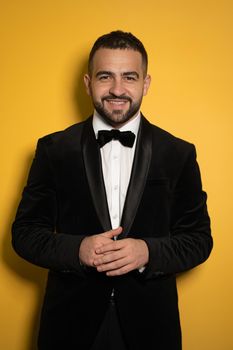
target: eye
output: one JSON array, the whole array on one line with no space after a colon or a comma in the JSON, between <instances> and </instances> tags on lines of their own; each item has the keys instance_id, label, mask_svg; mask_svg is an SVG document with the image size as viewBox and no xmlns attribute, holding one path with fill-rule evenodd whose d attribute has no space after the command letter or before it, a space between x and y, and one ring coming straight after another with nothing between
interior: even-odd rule
<instances>
[{"instance_id":1,"label":"eye","mask_svg":"<svg viewBox=\"0 0 233 350\"><path fill-rule=\"evenodd\" d=\"M135 76L125 76L125 80L128 81L136 81L137 80Z\"/></svg>"},{"instance_id":2,"label":"eye","mask_svg":"<svg viewBox=\"0 0 233 350\"><path fill-rule=\"evenodd\" d=\"M104 81L111 79L110 78L110 76L108 75L100 75L99 78L99 80Z\"/></svg>"}]
</instances>

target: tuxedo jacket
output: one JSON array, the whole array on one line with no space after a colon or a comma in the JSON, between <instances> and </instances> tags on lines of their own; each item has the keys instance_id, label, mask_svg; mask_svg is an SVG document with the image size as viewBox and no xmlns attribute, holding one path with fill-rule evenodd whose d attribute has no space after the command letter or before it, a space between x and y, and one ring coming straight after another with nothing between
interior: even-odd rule
<instances>
[{"instance_id":1,"label":"tuxedo jacket","mask_svg":"<svg viewBox=\"0 0 233 350\"><path fill-rule=\"evenodd\" d=\"M51 134L40 139L12 230L13 247L20 256L37 265L49 269L48 277L41 317L39 337L39 349L90 350L108 306L112 289L115 289L115 300L120 324L124 338L129 350L149 349L164 350L181 350L181 335L175 274L190 269L206 260L212 248L212 240L210 232L210 222L206 205L206 195L202 188L200 175L194 146L149 123L143 116L141 120L130 181L128 189L121 222L123 232L118 239L129 237L143 240L147 243L149 251L149 261L143 274L136 270L121 276L109 277L92 269L80 265L78 256L80 243L84 237L104 232L111 229L111 225L101 165L100 151L92 127L92 116L85 121L74 125L63 131Z\"/></svg>"}]
</instances>

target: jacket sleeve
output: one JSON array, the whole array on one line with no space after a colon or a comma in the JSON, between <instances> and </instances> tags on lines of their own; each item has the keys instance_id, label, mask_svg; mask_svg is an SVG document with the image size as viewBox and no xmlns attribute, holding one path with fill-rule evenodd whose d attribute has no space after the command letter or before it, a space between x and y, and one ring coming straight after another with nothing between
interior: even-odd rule
<instances>
[{"instance_id":1,"label":"jacket sleeve","mask_svg":"<svg viewBox=\"0 0 233 350\"><path fill-rule=\"evenodd\" d=\"M210 228L210 221L207 209L206 201L207 197L206 193L202 189L201 178L199 168L196 159L196 150L192 144L191 151L187 157L181 172L177 180L171 195L170 216L170 233L166 236L155 238L151 237L143 238L147 243L149 250L149 263L143 275L148 278L170 274L178 273L192 268L205 261L211 252L213 243Z\"/></svg>"},{"instance_id":2,"label":"jacket sleeve","mask_svg":"<svg viewBox=\"0 0 233 350\"><path fill-rule=\"evenodd\" d=\"M35 156L30 171L27 183L24 189L21 201L19 205L15 220L12 227L12 244L16 252L22 257L30 262L39 266L64 272L68 272L73 271L82 275L83 270L79 263L78 255L79 247L84 236L60 233L56 233L57 207L57 198L55 176L47 151L47 138L39 140Z\"/></svg>"}]
</instances>

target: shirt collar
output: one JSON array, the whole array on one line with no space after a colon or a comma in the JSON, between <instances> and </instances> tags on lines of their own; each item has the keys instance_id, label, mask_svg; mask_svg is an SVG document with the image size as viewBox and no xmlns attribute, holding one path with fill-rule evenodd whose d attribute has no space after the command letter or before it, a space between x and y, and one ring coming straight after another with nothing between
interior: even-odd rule
<instances>
[{"instance_id":1,"label":"shirt collar","mask_svg":"<svg viewBox=\"0 0 233 350\"><path fill-rule=\"evenodd\" d=\"M100 130L109 130L113 129L113 127L107 123L99 113L95 110L94 109L93 120L93 128L97 139L99 129ZM130 120L120 128L118 129L121 131L130 131L134 133L137 138L140 122L141 116L140 110L132 120Z\"/></svg>"}]
</instances>

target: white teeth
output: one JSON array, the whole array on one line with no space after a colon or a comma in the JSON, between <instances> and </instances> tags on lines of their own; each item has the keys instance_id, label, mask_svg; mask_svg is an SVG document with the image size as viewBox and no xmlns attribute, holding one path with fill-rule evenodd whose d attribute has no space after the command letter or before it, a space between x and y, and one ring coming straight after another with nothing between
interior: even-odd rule
<instances>
[{"instance_id":1,"label":"white teeth","mask_svg":"<svg viewBox=\"0 0 233 350\"><path fill-rule=\"evenodd\" d=\"M108 101L110 104L121 105L125 104L127 101L120 101L108 100Z\"/></svg>"}]
</instances>

